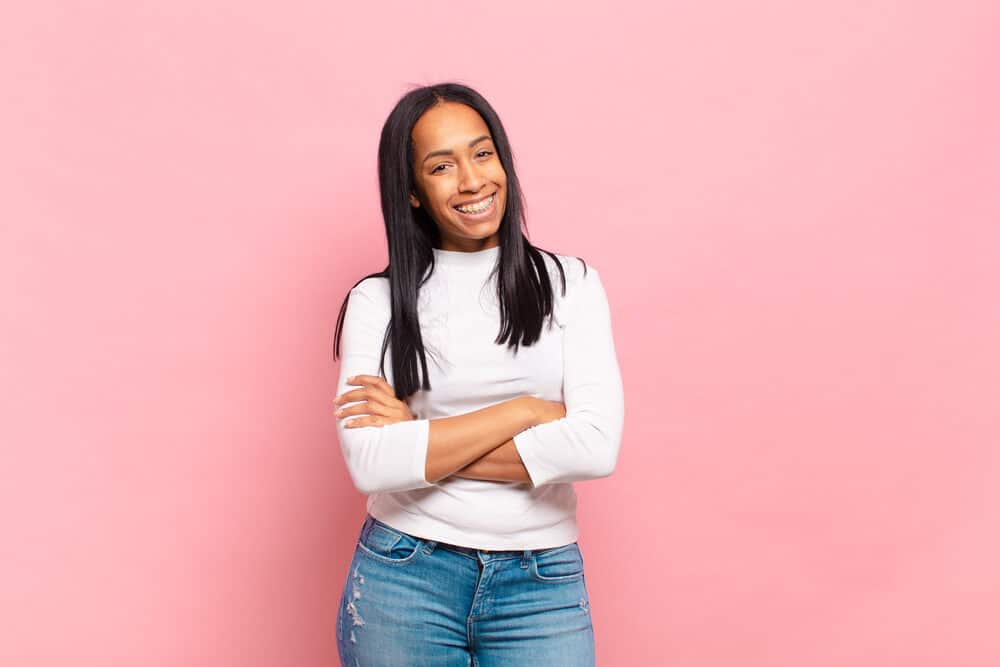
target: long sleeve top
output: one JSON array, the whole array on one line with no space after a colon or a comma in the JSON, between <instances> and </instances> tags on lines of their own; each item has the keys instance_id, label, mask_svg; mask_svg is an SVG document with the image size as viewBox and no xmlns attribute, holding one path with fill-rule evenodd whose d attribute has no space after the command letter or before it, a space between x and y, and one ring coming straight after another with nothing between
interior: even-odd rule
<instances>
[{"instance_id":1,"label":"long sleeve top","mask_svg":"<svg viewBox=\"0 0 1000 667\"><path fill-rule=\"evenodd\" d=\"M358 491L368 494L367 509L374 517L398 529L423 538L474 548L494 550L537 549L566 545L578 539L574 482L606 477L615 470L624 422L623 386L613 340L609 304L597 269L574 257L559 255L567 280L565 297L554 261L543 253L555 294L553 320L544 322L541 339L514 352L505 344L494 343L501 324L495 277L489 275L499 256L499 246L475 252L434 250L435 268L418 294L418 314L427 360L430 390L419 390L405 401L416 419L383 426L345 428L346 419L338 420L338 435L348 471ZM512 438L532 482L500 482L448 477L432 485L424 479L430 420L463 414L524 395L529 395L566 404L566 417L522 430ZM338 395L352 388L346 379L359 374L378 375L382 345L390 315L389 281L385 278L367 278L351 290L344 319ZM392 384L391 345L385 358L385 378Z\"/></svg>"}]
</instances>

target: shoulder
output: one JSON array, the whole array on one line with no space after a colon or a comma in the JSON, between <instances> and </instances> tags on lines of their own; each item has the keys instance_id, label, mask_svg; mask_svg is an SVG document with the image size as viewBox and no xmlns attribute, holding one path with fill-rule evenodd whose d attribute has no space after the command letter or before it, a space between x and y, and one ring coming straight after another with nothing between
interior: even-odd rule
<instances>
[{"instance_id":1,"label":"shoulder","mask_svg":"<svg viewBox=\"0 0 1000 667\"><path fill-rule=\"evenodd\" d=\"M569 299L582 290L587 290L588 286L600 281L598 270L592 263L578 256L553 252L554 258L545 251L540 251L544 259L557 299ZM563 275L565 279L565 295L563 295Z\"/></svg>"},{"instance_id":2,"label":"shoulder","mask_svg":"<svg viewBox=\"0 0 1000 667\"><path fill-rule=\"evenodd\" d=\"M354 313L361 313L371 316L388 316L391 310L391 302L389 281L386 277L374 276L367 276L357 283L349 292L348 309Z\"/></svg>"},{"instance_id":3,"label":"shoulder","mask_svg":"<svg viewBox=\"0 0 1000 667\"><path fill-rule=\"evenodd\" d=\"M548 271L553 290L555 307L554 314L558 323L565 325L571 319L570 314L580 304L591 300L595 285L600 289L600 278L597 268L583 257L553 252L555 259L546 252L541 251ZM563 291L563 275L565 279L565 291Z\"/></svg>"},{"instance_id":4,"label":"shoulder","mask_svg":"<svg viewBox=\"0 0 1000 667\"><path fill-rule=\"evenodd\" d=\"M390 292L389 282L388 278L377 276L368 276L359 281L351 290L351 294L358 294L371 299L384 300L388 301Z\"/></svg>"},{"instance_id":5,"label":"shoulder","mask_svg":"<svg viewBox=\"0 0 1000 667\"><path fill-rule=\"evenodd\" d=\"M562 280L561 274L565 276L568 293L571 286L580 284L589 273L596 271L595 267L585 259L574 255L564 254L552 251L546 251L539 249L545 262L550 278L554 281L554 285L561 291Z\"/></svg>"}]
</instances>

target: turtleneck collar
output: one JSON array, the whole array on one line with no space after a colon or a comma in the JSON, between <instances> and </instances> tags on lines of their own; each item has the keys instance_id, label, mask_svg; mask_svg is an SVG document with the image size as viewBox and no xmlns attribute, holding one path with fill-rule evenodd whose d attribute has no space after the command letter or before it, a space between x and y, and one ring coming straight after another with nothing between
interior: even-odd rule
<instances>
[{"instance_id":1,"label":"turtleneck collar","mask_svg":"<svg viewBox=\"0 0 1000 667\"><path fill-rule=\"evenodd\" d=\"M496 261L499 255L499 245L477 251L470 252L460 251L450 251L437 248L432 248L434 255L436 265L463 267L477 267L492 268Z\"/></svg>"}]
</instances>

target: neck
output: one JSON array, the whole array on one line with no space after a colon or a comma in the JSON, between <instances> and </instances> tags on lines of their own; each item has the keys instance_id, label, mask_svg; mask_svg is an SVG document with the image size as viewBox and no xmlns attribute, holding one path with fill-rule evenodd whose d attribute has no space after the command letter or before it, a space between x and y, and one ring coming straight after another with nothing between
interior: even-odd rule
<instances>
[{"instance_id":1,"label":"neck","mask_svg":"<svg viewBox=\"0 0 1000 667\"><path fill-rule=\"evenodd\" d=\"M499 245L494 245L482 249L473 251L449 250L438 248L433 249L436 264L454 266L492 266L498 257L499 253Z\"/></svg>"}]
</instances>

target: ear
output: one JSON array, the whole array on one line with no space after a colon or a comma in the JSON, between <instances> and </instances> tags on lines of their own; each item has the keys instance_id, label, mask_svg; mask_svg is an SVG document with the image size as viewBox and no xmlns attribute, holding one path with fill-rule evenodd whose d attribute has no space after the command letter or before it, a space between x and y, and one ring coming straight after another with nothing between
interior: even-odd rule
<instances>
[{"instance_id":1,"label":"ear","mask_svg":"<svg viewBox=\"0 0 1000 667\"><path fill-rule=\"evenodd\" d=\"M416 208L420 206L420 202L416 195L411 191L409 198L410 203L412 207Z\"/></svg>"}]
</instances>

